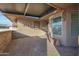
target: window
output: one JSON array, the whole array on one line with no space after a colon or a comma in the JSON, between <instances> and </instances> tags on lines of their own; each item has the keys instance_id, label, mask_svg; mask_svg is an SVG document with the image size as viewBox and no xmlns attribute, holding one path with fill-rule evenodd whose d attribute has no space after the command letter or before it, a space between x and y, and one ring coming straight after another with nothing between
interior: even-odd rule
<instances>
[{"instance_id":1,"label":"window","mask_svg":"<svg viewBox=\"0 0 79 59\"><path fill-rule=\"evenodd\" d=\"M8 27L12 26L12 22L5 16L1 13L0 14L0 28L10 28Z\"/></svg>"},{"instance_id":2,"label":"window","mask_svg":"<svg viewBox=\"0 0 79 59\"><path fill-rule=\"evenodd\" d=\"M61 35L61 26L62 24L61 17L57 17L52 19L52 24L53 34L60 35Z\"/></svg>"}]
</instances>

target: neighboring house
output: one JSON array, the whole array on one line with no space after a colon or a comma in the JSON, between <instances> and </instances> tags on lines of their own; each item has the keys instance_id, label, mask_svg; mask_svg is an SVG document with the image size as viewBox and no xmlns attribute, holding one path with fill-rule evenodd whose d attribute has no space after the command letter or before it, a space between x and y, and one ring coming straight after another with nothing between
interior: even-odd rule
<instances>
[{"instance_id":1,"label":"neighboring house","mask_svg":"<svg viewBox=\"0 0 79 59\"><path fill-rule=\"evenodd\" d=\"M8 28L10 27L3 24L0 24L0 29L3 28Z\"/></svg>"}]
</instances>

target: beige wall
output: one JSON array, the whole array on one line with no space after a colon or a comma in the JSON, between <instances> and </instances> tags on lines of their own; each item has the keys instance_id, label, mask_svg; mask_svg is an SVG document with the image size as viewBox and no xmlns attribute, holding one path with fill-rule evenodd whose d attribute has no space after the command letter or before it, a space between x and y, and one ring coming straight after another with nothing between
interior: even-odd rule
<instances>
[{"instance_id":1,"label":"beige wall","mask_svg":"<svg viewBox=\"0 0 79 59\"><path fill-rule=\"evenodd\" d=\"M42 30L40 28L39 22L35 23L36 21L24 19L19 19L17 23L17 29L18 27L17 31L20 33L24 34L28 36L41 36L45 35L45 32Z\"/></svg>"},{"instance_id":2,"label":"beige wall","mask_svg":"<svg viewBox=\"0 0 79 59\"><path fill-rule=\"evenodd\" d=\"M10 43L11 39L11 31L3 31L5 32L0 32L0 53L4 51L8 44Z\"/></svg>"},{"instance_id":3,"label":"beige wall","mask_svg":"<svg viewBox=\"0 0 79 59\"><path fill-rule=\"evenodd\" d=\"M45 31L49 30L48 29L48 25L46 21L40 21L40 29L41 29Z\"/></svg>"}]
</instances>

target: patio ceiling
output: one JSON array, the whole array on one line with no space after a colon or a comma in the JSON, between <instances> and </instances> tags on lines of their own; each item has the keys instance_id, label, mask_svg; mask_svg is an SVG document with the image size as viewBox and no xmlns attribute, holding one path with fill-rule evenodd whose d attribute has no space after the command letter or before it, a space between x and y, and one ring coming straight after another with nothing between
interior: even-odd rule
<instances>
[{"instance_id":1,"label":"patio ceiling","mask_svg":"<svg viewBox=\"0 0 79 59\"><path fill-rule=\"evenodd\" d=\"M11 4L5 3L7 4L3 3L5 4L0 4L0 10L6 13L16 14L21 15L29 16L40 17L47 15L47 14L56 10L56 8L52 7L47 4L43 3L12 3L14 4L10 3Z\"/></svg>"},{"instance_id":2,"label":"patio ceiling","mask_svg":"<svg viewBox=\"0 0 79 59\"><path fill-rule=\"evenodd\" d=\"M55 14L59 12L63 9L64 10L68 9L68 8L73 8L72 6L74 6L75 4L72 4L72 3L66 3L65 5L64 3L48 3L47 5L46 3L10 3L8 4L8 3L0 3L0 10L3 11L9 18L14 19L16 20L18 18L19 19L19 18L31 18L31 19L37 20L38 19L38 20L41 19L41 20L48 20L50 16ZM20 16L20 15L22 15ZM8 15L7 14L8 14ZM11 17L10 16L11 16ZM22 16L22 17L21 17ZM29 17L30 16L30 17Z\"/></svg>"}]
</instances>

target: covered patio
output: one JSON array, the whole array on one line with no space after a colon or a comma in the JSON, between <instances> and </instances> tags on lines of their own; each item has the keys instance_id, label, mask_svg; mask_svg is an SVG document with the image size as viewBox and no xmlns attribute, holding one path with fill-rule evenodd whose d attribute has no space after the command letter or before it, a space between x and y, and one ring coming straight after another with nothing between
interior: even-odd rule
<instances>
[{"instance_id":1,"label":"covered patio","mask_svg":"<svg viewBox=\"0 0 79 59\"><path fill-rule=\"evenodd\" d=\"M79 27L78 25L79 21L78 23L79 16L78 18L79 11L78 6L79 4L67 3L68 4L60 3L62 4L58 3L47 3L49 4L41 3L34 3L36 4L30 3L25 3L21 4L15 3L14 4L10 3L11 4L3 3L5 4L0 4L0 8L1 14L2 15L6 18L11 22L12 22L12 25L10 26L7 27L9 28L4 28L5 26L5 23L3 23L4 26L0 25L0 55L5 56L3 55L8 56L63 56L61 55L68 56L72 56L76 55L77 57L78 53L78 32L79 32L77 28Z\"/></svg>"}]
</instances>

